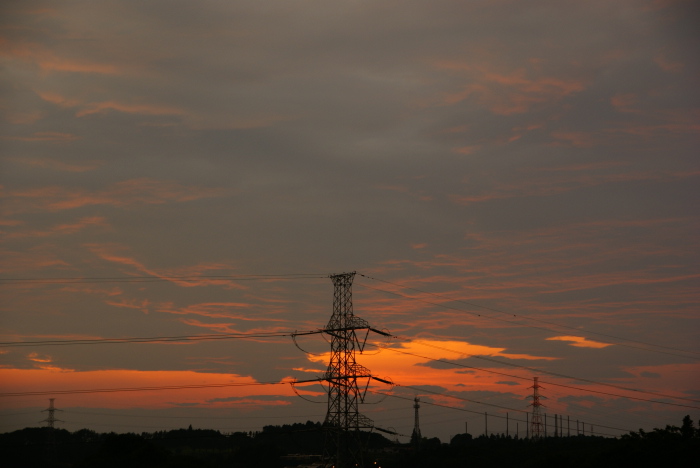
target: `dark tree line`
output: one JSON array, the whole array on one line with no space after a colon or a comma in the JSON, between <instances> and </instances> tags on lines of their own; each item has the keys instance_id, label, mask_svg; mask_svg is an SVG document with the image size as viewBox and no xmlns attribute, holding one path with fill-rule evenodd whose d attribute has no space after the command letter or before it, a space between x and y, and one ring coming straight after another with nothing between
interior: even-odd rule
<instances>
[{"instance_id":1,"label":"dark tree line","mask_svg":"<svg viewBox=\"0 0 700 468\"><path fill-rule=\"evenodd\" d=\"M1 466L8 468L54 467L59 468L114 468L118 467L143 468L278 468L318 464L324 443L324 432L321 423L308 422L289 425L264 427L259 433L242 432L223 434L218 431L193 428L137 434L98 433L87 429L71 432L61 429L31 428L0 434ZM499 466L542 467L626 467L693 466L700 453L700 429L696 428L690 417L686 415L681 426L668 426L648 432L641 430L616 438L590 436L552 437L536 441L497 435L474 437L468 434L457 434L447 445L436 438L424 438L411 444L397 444L376 433L366 433L368 466L381 466L385 468L464 467L474 468Z\"/></svg>"}]
</instances>

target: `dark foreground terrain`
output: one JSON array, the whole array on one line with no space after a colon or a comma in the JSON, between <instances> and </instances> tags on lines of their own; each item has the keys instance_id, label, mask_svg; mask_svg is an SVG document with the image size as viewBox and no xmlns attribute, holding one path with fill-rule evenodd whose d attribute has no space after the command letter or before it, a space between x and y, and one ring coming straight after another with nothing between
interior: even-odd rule
<instances>
[{"instance_id":1,"label":"dark foreground terrain","mask_svg":"<svg viewBox=\"0 0 700 468\"><path fill-rule=\"evenodd\" d=\"M110 468L114 467L147 468L277 468L301 466L318 466L324 442L324 431L319 423L309 423L266 427L261 432L224 434L213 430L187 429L137 434L98 433L85 429L71 433L63 429L31 428L0 434L1 466L8 468L54 467L59 468ZM608 438L588 436L552 437L536 441L499 436L473 438L468 434L459 434L448 444L443 444L437 439L422 439L418 445L402 445L394 443L379 434L365 434L368 445L366 466L390 468L478 467L634 467L695 466L700 457L700 429L696 429L690 417L686 417L680 427L672 426L647 432L639 431L617 438Z\"/></svg>"}]
</instances>

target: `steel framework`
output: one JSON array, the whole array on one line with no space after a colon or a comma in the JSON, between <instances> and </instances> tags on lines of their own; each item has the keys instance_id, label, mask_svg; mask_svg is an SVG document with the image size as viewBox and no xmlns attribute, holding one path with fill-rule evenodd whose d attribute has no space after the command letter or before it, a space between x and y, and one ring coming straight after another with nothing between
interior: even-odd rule
<instances>
[{"instance_id":1,"label":"steel framework","mask_svg":"<svg viewBox=\"0 0 700 468\"><path fill-rule=\"evenodd\" d=\"M411 443L416 446L420 445L421 440L422 438L419 423L419 419L420 399L417 397L414 398L414 403L413 407L415 412L415 416L414 427L411 437Z\"/></svg>"},{"instance_id":2,"label":"steel framework","mask_svg":"<svg viewBox=\"0 0 700 468\"><path fill-rule=\"evenodd\" d=\"M64 422L55 418L55 411L62 411L55 409L54 404L55 398L49 398L50 404L48 409L42 410L42 412L48 412L47 418L40 422L46 422L49 428L53 429L55 422Z\"/></svg>"},{"instance_id":3,"label":"steel framework","mask_svg":"<svg viewBox=\"0 0 700 468\"><path fill-rule=\"evenodd\" d=\"M539 390L541 387L538 382L538 377L534 377L534 385L528 388L533 388L532 403L529 405L533 407L532 412L532 419L530 423L530 434L533 439L539 439L545 435L546 435L543 430L542 416L540 411L540 407L544 406L539 399L546 398L539 394Z\"/></svg>"},{"instance_id":4,"label":"steel framework","mask_svg":"<svg viewBox=\"0 0 700 468\"><path fill-rule=\"evenodd\" d=\"M44 412L48 412L47 418L40 422L46 422L48 426L46 452L47 464L52 467L55 463L56 453L55 426L55 422L65 422L55 417L55 412L60 410L55 408L54 404L55 398L50 398L49 408L41 411Z\"/></svg>"},{"instance_id":5,"label":"steel framework","mask_svg":"<svg viewBox=\"0 0 700 468\"><path fill-rule=\"evenodd\" d=\"M329 364L323 379L327 382L328 406L324 425L327 431L323 457L323 466L339 468L364 467L363 456L364 449L361 437L361 430L373 428L373 421L359 413L359 404L363 402L372 376L370 371L356 362L356 351L363 352L369 331L379 332L371 328L366 321L354 315L352 304L352 283L355 272L330 275L334 285L333 313L324 331L330 338L331 351ZM365 330L364 337L358 336L358 332Z\"/></svg>"}]
</instances>

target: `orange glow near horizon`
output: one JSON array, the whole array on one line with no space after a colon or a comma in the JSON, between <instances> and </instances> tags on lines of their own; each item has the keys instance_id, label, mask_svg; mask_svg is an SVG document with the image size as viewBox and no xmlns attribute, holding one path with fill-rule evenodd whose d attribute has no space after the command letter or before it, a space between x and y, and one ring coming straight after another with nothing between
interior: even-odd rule
<instances>
[{"instance_id":1,"label":"orange glow near horizon","mask_svg":"<svg viewBox=\"0 0 700 468\"><path fill-rule=\"evenodd\" d=\"M613 345L611 344L598 342L581 337L575 336L556 336L554 337L546 338L546 340L550 340L570 342L569 345L576 347L599 348L604 348Z\"/></svg>"},{"instance_id":2,"label":"orange glow near horizon","mask_svg":"<svg viewBox=\"0 0 700 468\"><path fill-rule=\"evenodd\" d=\"M463 367L438 368L427 366L431 361L442 359L453 361L476 355L531 360L556 360L557 358L504 353L505 348L495 348L458 341L416 340L396 346L388 346L378 352L369 351L357 355L358 364L371 369L373 375L384 378L389 378L399 385L407 386L430 385L437 385L452 391L483 390L503 391L503 384L496 383L509 379L499 374L478 371ZM328 363L329 353L315 356L309 356L309 360L316 363ZM509 370L508 374L519 374L519 371ZM490 366L486 363L476 367L485 368Z\"/></svg>"},{"instance_id":3,"label":"orange glow near horizon","mask_svg":"<svg viewBox=\"0 0 700 468\"><path fill-rule=\"evenodd\" d=\"M72 394L59 394L63 406L97 407L118 409L138 407L160 408L177 406L216 407L239 407L243 409L254 409L264 406L288 405L284 400L255 400L261 396L291 397L295 394L289 385L261 385L252 377L233 374L202 373L191 371L161 371L105 370L79 372L47 366L40 369L0 369L1 393L37 392L94 389L114 389L156 387L174 387L186 385L215 385L242 384L242 386L204 388L172 389L153 391L130 391ZM0 401L3 407L34 406L46 397L36 396L4 397ZM225 400L233 397L232 401Z\"/></svg>"}]
</instances>

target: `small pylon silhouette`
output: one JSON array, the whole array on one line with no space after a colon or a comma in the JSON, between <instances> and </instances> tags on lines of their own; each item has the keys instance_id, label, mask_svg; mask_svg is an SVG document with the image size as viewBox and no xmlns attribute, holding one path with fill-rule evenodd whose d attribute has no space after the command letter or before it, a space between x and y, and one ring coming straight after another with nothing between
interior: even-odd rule
<instances>
[{"instance_id":1,"label":"small pylon silhouette","mask_svg":"<svg viewBox=\"0 0 700 468\"><path fill-rule=\"evenodd\" d=\"M41 412L48 412L47 418L40 422L46 422L48 427L53 429L55 422L64 422L55 418L55 411L62 411L55 408L54 405L55 398L49 398L50 403L49 407Z\"/></svg>"}]
</instances>

